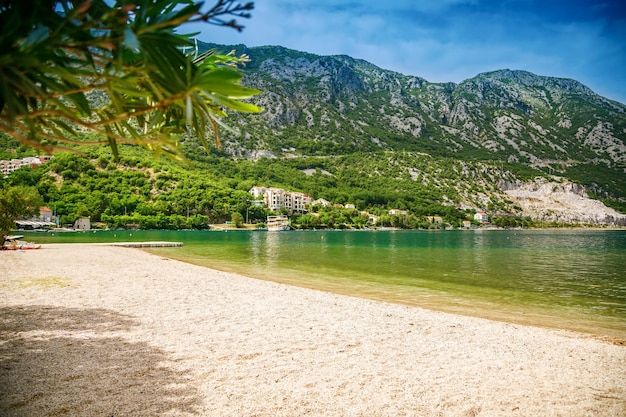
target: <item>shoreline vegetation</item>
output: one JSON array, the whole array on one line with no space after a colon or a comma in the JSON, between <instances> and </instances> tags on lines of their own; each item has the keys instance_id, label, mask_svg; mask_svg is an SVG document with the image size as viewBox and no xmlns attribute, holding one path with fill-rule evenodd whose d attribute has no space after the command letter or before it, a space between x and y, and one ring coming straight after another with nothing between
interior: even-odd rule
<instances>
[{"instance_id":1,"label":"shoreline vegetation","mask_svg":"<svg viewBox=\"0 0 626 417\"><path fill-rule=\"evenodd\" d=\"M227 415L288 416L300 415L327 416L429 415L520 416L526 415L621 416L626 412L626 347L574 332L511 324L300 288L200 267L135 249L91 244L45 244L41 250L3 252L0 264L0 303L3 343L0 347L0 383L7 389L0 397L0 414L8 416L31 415L168 415L186 416Z\"/></svg>"},{"instance_id":2,"label":"shoreline vegetation","mask_svg":"<svg viewBox=\"0 0 626 417\"><path fill-rule=\"evenodd\" d=\"M296 231L319 230L354 231L375 231L379 230L383 231L394 230L456 230L460 231L467 230L539 230L562 229L604 230L626 230L626 226L616 225L564 223L559 223L545 222L545 224L537 224L531 227L503 227L489 224L470 228L459 227L455 228L452 227L448 228L443 227L410 229L399 227L393 227L389 226L381 227L370 227L322 228L299 228L291 229ZM244 224L239 227L231 223L222 223L220 224L209 224L208 230L253 230L264 229L255 224Z\"/></svg>"},{"instance_id":3,"label":"shoreline vegetation","mask_svg":"<svg viewBox=\"0 0 626 417\"><path fill-rule=\"evenodd\" d=\"M336 231L374 231L405 230L456 230L460 231L469 230L540 230L563 229L600 230L626 230L626 226L619 225L597 224L563 223L547 222L541 223L537 222L535 225L527 227L518 226L516 227L504 227L493 224L487 224L468 228L462 227L445 227L441 226L430 228L408 228L388 226L351 227L329 228L325 227L311 228L291 228L292 231L319 231L323 230ZM244 223L240 225L230 222L228 223L209 223L205 229L190 229L186 228L174 229L154 229L150 228L146 229L138 228L118 228L96 227L86 230L76 229L69 227L63 227L47 229L27 230L17 229L12 232L16 233L29 232L90 232L118 230L123 231L183 230L200 230L219 231L230 230L251 231L266 230L265 223L248 224Z\"/></svg>"},{"instance_id":4,"label":"shoreline vegetation","mask_svg":"<svg viewBox=\"0 0 626 417\"><path fill-rule=\"evenodd\" d=\"M169 161L148 159L135 147L125 148L128 153L115 164L105 150L98 147L87 151L88 156L60 153L33 169L24 166L7 176L7 187L27 186L37 190L52 217L40 214L58 225L71 228L88 218L93 228L153 230L201 230L230 223L243 227L248 223L255 228L264 228L267 216L289 213L286 206L267 206L253 190L260 184L283 187L278 190L317 198L304 208L300 207L290 215L292 227L298 229L367 229L380 226L407 229L478 228L487 220L493 226L507 228L556 228L578 226L624 225L624 216L597 200L584 194L584 187L556 182L547 182L550 178L536 177L531 190L521 191L519 204L508 198L506 192L493 186L495 178L483 184L484 178L471 180L461 187L458 174L435 181L452 181L448 188L428 187L408 175L398 177L398 172L388 172L390 166L378 164L394 156L379 154L339 163L335 160L309 158L280 162L267 160L255 161L240 160L234 161L219 156L203 157L194 171L184 170ZM450 172L427 158L430 162L422 169L431 173ZM334 165L312 173L307 166L327 163ZM355 172L379 172L374 179ZM551 190L554 201L545 201L544 194ZM523 210L524 202L533 202L533 206ZM335 171L332 177L322 173ZM424 157L415 155L416 163ZM354 165L352 169L344 172L345 167Z\"/></svg>"}]
</instances>

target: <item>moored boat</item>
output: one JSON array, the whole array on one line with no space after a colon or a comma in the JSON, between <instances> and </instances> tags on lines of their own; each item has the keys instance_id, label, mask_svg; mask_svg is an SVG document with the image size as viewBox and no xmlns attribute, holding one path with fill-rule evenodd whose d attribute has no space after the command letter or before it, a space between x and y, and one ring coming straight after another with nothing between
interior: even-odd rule
<instances>
[{"instance_id":1,"label":"moored boat","mask_svg":"<svg viewBox=\"0 0 626 417\"><path fill-rule=\"evenodd\" d=\"M290 230L289 220L287 216L267 216L267 231L285 231Z\"/></svg>"},{"instance_id":2,"label":"moored boat","mask_svg":"<svg viewBox=\"0 0 626 417\"><path fill-rule=\"evenodd\" d=\"M35 243L19 240L25 236L7 236L1 248L3 250L25 250L40 249L42 245L33 244Z\"/></svg>"}]
</instances>

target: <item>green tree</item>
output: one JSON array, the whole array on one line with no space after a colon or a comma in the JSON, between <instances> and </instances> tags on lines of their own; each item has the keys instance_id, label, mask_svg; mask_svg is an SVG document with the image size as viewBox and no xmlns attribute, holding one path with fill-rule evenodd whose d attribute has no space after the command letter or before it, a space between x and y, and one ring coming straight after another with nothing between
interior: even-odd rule
<instances>
[{"instance_id":1,"label":"green tree","mask_svg":"<svg viewBox=\"0 0 626 417\"><path fill-rule=\"evenodd\" d=\"M241 101L259 92L240 85L242 76L237 67L248 61L247 56L219 55L210 51L201 55L184 53L185 48L193 50L192 37L177 32L183 24L201 22L243 29L235 20L226 20L227 16L248 18L254 3L241 4L235 0L219 0L205 12L201 10L203 3L190 0L89 0L6 0L0 6L0 130L22 143L49 152L67 145L108 143L116 157L119 143L141 144L155 152L180 155L180 141L193 132L208 150L206 130L213 128L215 143L219 146L218 126L227 109L243 112L259 112L259 107Z\"/></svg>"},{"instance_id":2,"label":"green tree","mask_svg":"<svg viewBox=\"0 0 626 417\"><path fill-rule=\"evenodd\" d=\"M0 233L3 239L3 244L9 232L15 228L15 221L22 217L34 215L39 213L39 209L42 204L41 197L35 188L23 186L15 186L0 191Z\"/></svg>"},{"instance_id":3,"label":"green tree","mask_svg":"<svg viewBox=\"0 0 626 417\"><path fill-rule=\"evenodd\" d=\"M231 221L234 223L235 227L240 228L243 226L244 220L243 216L242 214L238 212L234 212L231 216Z\"/></svg>"}]
</instances>

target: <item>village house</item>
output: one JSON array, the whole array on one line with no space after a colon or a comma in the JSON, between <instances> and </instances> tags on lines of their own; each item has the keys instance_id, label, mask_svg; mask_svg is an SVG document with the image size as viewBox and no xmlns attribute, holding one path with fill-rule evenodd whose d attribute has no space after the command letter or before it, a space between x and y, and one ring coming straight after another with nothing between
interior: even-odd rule
<instances>
[{"instance_id":1,"label":"village house","mask_svg":"<svg viewBox=\"0 0 626 417\"><path fill-rule=\"evenodd\" d=\"M331 204L331 202L325 199L321 198L318 199L313 201L312 204L313 206L318 205L325 207L330 206Z\"/></svg>"},{"instance_id":2,"label":"village house","mask_svg":"<svg viewBox=\"0 0 626 417\"><path fill-rule=\"evenodd\" d=\"M483 212L478 212L474 215L474 219L479 222L484 223L488 223L489 221L489 219L487 213Z\"/></svg>"},{"instance_id":3,"label":"village house","mask_svg":"<svg viewBox=\"0 0 626 417\"><path fill-rule=\"evenodd\" d=\"M17 229L22 230L35 230L46 229L57 225L54 223L55 219L52 210L47 207L41 206L39 216L34 216L30 218L23 218L15 221L15 225Z\"/></svg>"},{"instance_id":4,"label":"village house","mask_svg":"<svg viewBox=\"0 0 626 417\"><path fill-rule=\"evenodd\" d=\"M370 213L365 211L361 211L360 214L361 216L366 217L367 217L370 224L374 225L378 223L379 217Z\"/></svg>"},{"instance_id":5,"label":"village house","mask_svg":"<svg viewBox=\"0 0 626 417\"><path fill-rule=\"evenodd\" d=\"M409 214L407 210L391 209L390 211L389 209L389 214L392 215L407 215Z\"/></svg>"},{"instance_id":6,"label":"village house","mask_svg":"<svg viewBox=\"0 0 626 417\"><path fill-rule=\"evenodd\" d=\"M431 223L441 223L443 222L443 218L439 216L426 216L427 220Z\"/></svg>"},{"instance_id":7,"label":"village house","mask_svg":"<svg viewBox=\"0 0 626 417\"><path fill-rule=\"evenodd\" d=\"M254 198L258 198L264 196L265 193L267 189L265 187L255 186L249 190L249 193L253 195Z\"/></svg>"},{"instance_id":8,"label":"village house","mask_svg":"<svg viewBox=\"0 0 626 417\"><path fill-rule=\"evenodd\" d=\"M39 220L43 222L53 222L53 212L50 208L43 206L41 208L40 206L40 211Z\"/></svg>"},{"instance_id":9,"label":"village house","mask_svg":"<svg viewBox=\"0 0 626 417\"><path fill-rule=\"evenodd\" d=\"M88 217L81 217L75 221L73 229L77 230L90 230L91 228L90 218Z\"/></svg>"}]
</instances>

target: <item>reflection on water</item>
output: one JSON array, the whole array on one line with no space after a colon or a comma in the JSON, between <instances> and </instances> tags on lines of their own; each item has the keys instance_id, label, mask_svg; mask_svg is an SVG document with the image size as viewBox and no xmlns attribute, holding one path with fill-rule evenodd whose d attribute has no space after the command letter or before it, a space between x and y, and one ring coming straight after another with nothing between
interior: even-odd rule
<instances>
[{"instance_id":1,"label":"reflection on water","mask_svg":"<svg viewBox=\"0 0 626 417\"><path fill-rule=\"evenodd\" d=\"M266 279L273 279L295 284L431 307L433 303L455 311L482 308L487 316L510 319L515 314L550 316L557 321L567 316L567 322L590 320L586 327L609 326L611 330L626 333L626 231L541 231L397 231L351 232L326 231L269 233L265 232L131 232L71 233L56 237L45 234L28 235L40 243L65 241L168 240L184 241L184 248L157 250L162 254L221 269L229 270Z\"/></svg>"},{"instance_id":2,"label":"reflection on water","mask_svg":"<svg viewBox=\"0 0 626 417\"><path fill-rule=\"evenodd\" d=\"M261 262L262 257L267 256L263 252L262 243L261 239L262 235L258 233L253 233L250 237L250 241L251 263L258 266Z\"/></svg>"}]
</instances>

